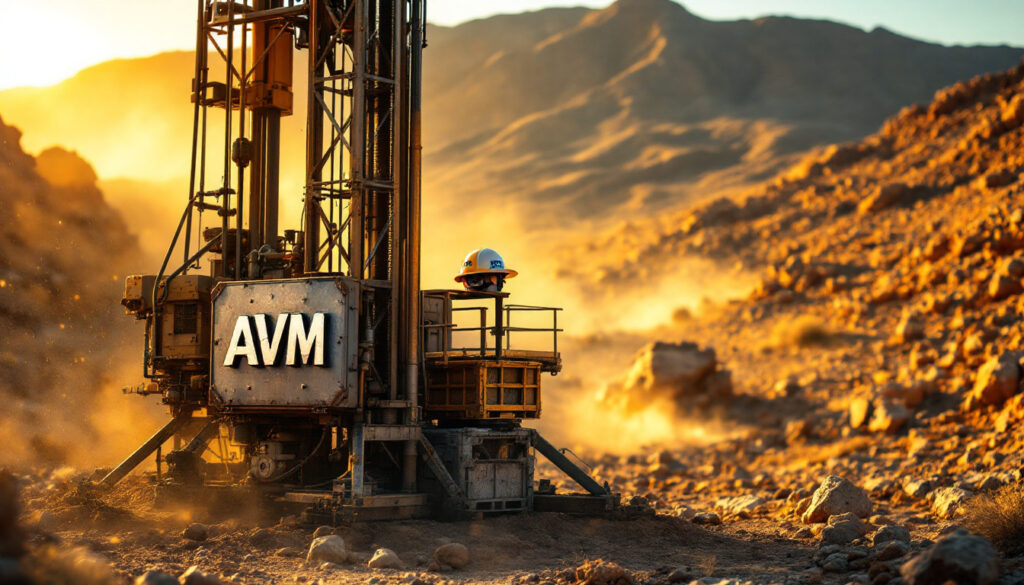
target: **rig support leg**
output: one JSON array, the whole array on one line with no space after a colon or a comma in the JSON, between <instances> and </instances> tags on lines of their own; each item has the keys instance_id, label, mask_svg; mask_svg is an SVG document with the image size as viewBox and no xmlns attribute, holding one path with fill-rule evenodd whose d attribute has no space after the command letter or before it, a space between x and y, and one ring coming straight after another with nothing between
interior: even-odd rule
<instances>
[{"instance_id":1,"label":"rig support leg","mask_svg":"<svg viewBox=\"0 0 1024 585\"><path fill-rule=\"evenodd\" d=\"M111 488L115 485L151 454L157 450L162 444L183 427L191 420L191 412L179 415L171 420L133 453L110 472L98 483L99 487Z\"/></svg>"},{"instance_id":2,"label":"rig support leg","mask_svg":"<svg viewBox=\"0 0 1024 585\"><path fill-rule=\"evenodd\" d=\"M534 448L543 455L557 467L591 494L597 496L603 496L608 494L607 490L571 461L536 431L532 433Z\"/></svg>"}]
</instances>

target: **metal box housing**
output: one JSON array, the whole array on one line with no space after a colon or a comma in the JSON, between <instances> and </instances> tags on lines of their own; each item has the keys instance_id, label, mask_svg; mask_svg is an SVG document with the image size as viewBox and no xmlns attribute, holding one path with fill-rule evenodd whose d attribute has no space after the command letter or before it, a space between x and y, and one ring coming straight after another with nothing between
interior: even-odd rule
<instances>
[{"instance_id":1,"label":"metal box housing","mask_svg":"<svg viewBox=\"0 0 1024 585\"><path fill-rule=\"evenodd\" d=\"M490 513L526 511L532 509L534 460L531 448L531 438L533 430L520 428L504 430L465 427L450 429L425 429L423 433L433 446L444 465L466 497L466 511Z\"/></svg>"},{"instance_id":2,"label":"metal box housing","mask_svg":"<svg viewBox=\"0 0 1024 585\"><path fill-rule=\"evenodd\" d=\"M209 276L192 274L178 276L171 280L166 292L162 286L156 292L163 300L159 317L159 326L155 334L151 318L147 323L151 352L163 360L204 360L209 357L211 333L210 299L213 280ZM142 319L152 314L153 288L157 278L152 275L134 275L126 278L125 291L122 302L128 313Z\"/></svg>"},{"instance_id":3,"label":"metal box housing","mask_svg":"<svg viewBox=\"0 0 1024 585\"><path fill-rule=\"evenodd\" d=\"M330 408L349 409L358 407L358 316L359 284L343 276L295 279L228 282L221 283L213 293L213 344L211 370L210 402L226 410L239 411L287 411ZM315 327L321 335L314 338ZM259 348L249 347L249 341Z\"/></svg>"}]
</instances>

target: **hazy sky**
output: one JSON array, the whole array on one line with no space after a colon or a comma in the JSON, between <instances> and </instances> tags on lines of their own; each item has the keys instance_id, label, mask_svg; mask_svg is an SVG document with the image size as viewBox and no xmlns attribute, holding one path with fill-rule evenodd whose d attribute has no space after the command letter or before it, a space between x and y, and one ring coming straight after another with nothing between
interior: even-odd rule
<instances>
[{"instance_id":1,"label":"hazy sky","mask_svg":"<svg viewBox=\"0 0 1024 585\"><path fill-rule=\"evenodd\" d=\"M194 0L0 0L0 22L5 25L0 38L0 89L22 85L47 85L68 77L80 69L112 58L142 56L173 49L184 49L194 47L195 5ZM730 20L776 14L836 20L868 29L879 25L913 37L950 44L1011 44L1024 46L1024 0L788 0L683 0L683 4L697 15L714 20ZM534 10L549 6L580 5L603 7L612 0L428 0L429 20L448 25L493 14Z\"/></svg>"}]
</instances>

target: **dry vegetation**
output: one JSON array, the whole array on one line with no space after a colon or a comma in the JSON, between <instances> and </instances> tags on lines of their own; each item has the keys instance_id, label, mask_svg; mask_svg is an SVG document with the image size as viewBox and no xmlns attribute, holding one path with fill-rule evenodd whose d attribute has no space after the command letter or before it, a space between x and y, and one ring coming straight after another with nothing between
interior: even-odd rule
<instances>
[{"instance_id":1,"label":"dry vegetation","mask_svg":"<svg viewBox=\"0 0 1024 585\"><path fill-rule=\"evenodd\" d=\"M987 538L1001 550L1008 555L1024 553L1024 484L1014 483L1000 488L993 493L981 494L971 501L965 514L964 523L971 531Z\"/></svg>"}]
</instances>

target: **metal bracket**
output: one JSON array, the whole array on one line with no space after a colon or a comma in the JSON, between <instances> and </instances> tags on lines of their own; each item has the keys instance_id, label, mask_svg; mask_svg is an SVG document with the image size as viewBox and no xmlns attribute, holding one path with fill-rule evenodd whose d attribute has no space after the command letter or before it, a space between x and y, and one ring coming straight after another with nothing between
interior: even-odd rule
<instances>
[{"instance_id":1,"label":"metal bracket","mask_svg":"<svg viewBox=\"0 0 1024 585\"><path fill-rule=\"evenodd\" d=\"M445 490L448 494L455 507L459 509L464 509L466 505L466 501L465 496L446 468L427 437L421 434L419 438L419 442L424 451L425 459L428 466L436 477L442 484Z\"/></svg>"}]
</instances>

